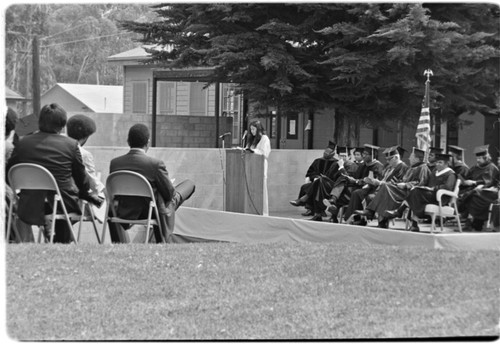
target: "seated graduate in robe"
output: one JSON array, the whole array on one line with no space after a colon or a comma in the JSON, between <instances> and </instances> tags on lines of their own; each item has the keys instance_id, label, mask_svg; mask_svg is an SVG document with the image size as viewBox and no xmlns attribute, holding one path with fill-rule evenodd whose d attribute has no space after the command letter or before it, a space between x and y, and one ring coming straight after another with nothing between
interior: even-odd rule
<instances>
[{"instance_id":1,"label":"seated graduate in robe","mask_svg":"<svg viewBox=\"0 0 500 344\"><path fill-rule=\"evenodd\" d=\"M331 216L331 221L335 223L338 222L337 218L339 210L342 207L350 204L351 197L356 191L361 189L367 185L366 188L371 187L366 182L366 177L369 177L377 179L382 178L383 165L376 159L377 157L379 147L368 144L365 144L362 151L363 163L359 165L353 176L351 176L345 173L337 179L330 193L330 197L327 201L329 205L326 210ZM339 166L342 171L344 166Z\"/></svg>"},{"instance_id":2,"label":"seated graduate in robe","mask_svg":"<svg viewBox=\"0 0 500 344\"><path fill-rule=\"evenodd\" d=\"M489 145L477 147L474 151L476 158L477 164L471 167L462 183L464 186L460 191L458 202L458 209L463 217L471 216L473 220L471 224L467 223L466 227L470 227L477 231L482 231L483 225L487 219L490 205L498 199L498 192L499 170L491 160L491 157L488 151Z\"/></svg>"},{"instance_id":3,"label":"seated graduate in robe","mask_svg":"<svg viewBox=\"0 0 500 344\"><path fill-rule=\"evenodd\" d=\"M399 146L394 146L386 149L384 152L388 163L382 172L382 176L375 178L365 177L364 181L366 184L363 188L354 192L353 193L346 212L346 220L349 224L351 222L358 225L366 225L366 220L359 216L367 216L363 209L363 201L368 204L380 187L382 185L388 183L394 184L400 182L408 169L408 166L403 162L401 158L404 153L404 149ZM373 216L373 214L369 213L367 214ZM352 215L352 221L350 218Z\"/></svg>"},{"instance_id":4,"label":"seated graduate in robe","mask_svg":"<svg viewBox=\"0 0 500 344\"><path fill-rule=\"evenodd\" d=\"M470 168L465 164L464 159L464 153L465 149L454 145L448 145L448 152L451 156L450 168L452 168L458 178L465 178Z\"/></svg>"},{"instance_id":5,"label":"seated graduate in robe","mask_svg":"<svg viewBox=\"0 0 500 344\"><path fill-rule=\"evenodd\" d=\"M429 169L431 172L432 173L434 172L436 165L436 154L441 154L445 151L444 150L443 148L435 147L429 147L428 157L427 161L428 161L427 165Z\"/></svg>"},{"instance_id":6,"label":"seated graduate in robe","mask_svg":"<svg viewBox=\"0 0 500 344\"><path fill-rule=\"evenodd\" d=\"M369 218L373 218L375 214L378 214L378 227L383 228L388 228L388 224L389 220L386 216L386 211L398 208L408 195L411 189L417 186L427 185L431 173L427 165L424 160L425 156L425 151L413 147L413 151L409 158L411 166L407 171L400 182L394 183L385 183L381 184L374 197L365 209L363 214Z\"/></svg>"},{"instance_id":7,"label":"seated graduate in robe","mask_svg":"<svg viewBox=\"0 0 500 344\"><path fill-rule=\"evenodd\" d=\"M425 206L428 204L438 204L436 196L438 190L442 189L451 191L454 189L457 178L455 172L449 167L450 163L451 155L447 154L436 154L436 171L430 175L428 184L424 186L416 186L410 190L407 198L397 210L390 211L386 211L387 218L392 218L397 216L401 217L401 215L408 206L412 213L412 224L410 230L417 232L419 231L418 221L425 216ZM444 196L443 201L444 203L448 202L448 197Z\"/></svg>"},{"instance_id":8,"label":"seated graduate in robe","mask_svg":"<svg viewBox=\"0 0 500 344\"><path fill-rule=\"evenodd\" d=\"M323 153L323 156L314 160L311 164L306 172L305 177L305 182L300 188L298 198L289 202L294 206L306 206L306 212L301 215L305 216L310 216L314 214L312 209L308 208L306 201L308 196L306 196L310 191L312 187L312 182L317 179L321 175L325 175L332 165L338 161L335 157L336 144L330 140L328 144Z\"/></svg>"}]
</instances>

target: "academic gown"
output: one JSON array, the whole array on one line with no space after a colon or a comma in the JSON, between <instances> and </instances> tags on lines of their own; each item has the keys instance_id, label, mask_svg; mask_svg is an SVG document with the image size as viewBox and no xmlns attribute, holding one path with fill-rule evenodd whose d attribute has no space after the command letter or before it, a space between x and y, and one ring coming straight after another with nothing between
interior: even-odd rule
<instances>
[{"instance_id":1,"label":"academic gown","mask_svg":"<svg viewBox=\"0 0 500 344\"><path fill-rule=\"evenodd\" d=\"M311 183L307 193L308 197L306 203L306 208L310 209L316 214L323 212L326 208L323 202L324 199L328 199L330 197L330 193L337 179L343 174L343 170L339 170L338 160L335 159L334 163L330 164L330 168L326 172L318 177Z\"/></svg>"},{"instance_id":2,"label":"academic gown","mask_svg":"<svg viewBox=\"0 0 500 344\"><path fill-rule=\"evenodd\" d=\"M380 186L374 198L367 207L367 209L377 213L381 218L386 210L392 210L397 209L406 198L413 187L418 186L426 185L428 184L431 173L426 163L421 162L409 168L403 177L401 182L406 184L404 189L399 188L396 184L389 183L385 183Z\"/></svg>"},{"instance_id":3,"label":"academic gown","mask_svg":"<svg viewBox=\"0 0 500 344\"><path fill-rule=\"evenodd\" d=\"M306 173L305 177L310 179L310 182L302 185L299 191L299 198L309 193L312 187L312 183L315 179L321 175L326 175L331 166L339 160L335 159L326 159L322 157L314 160L308 169Z\"/></svg>"},{"instance_id":4,"label":"academic gown","mask_svg":"<svg viewBox=\"0 0 500 344\"><path fill-rule=\"evenodd\" d=\"M337 179L330 194L336 205L339 208L349 203L353 192L361 188L366 184L362 180L372 172L375 179L381 179L383 175L383 165L378 160L374 159L368 166L365 162L360 163L353 176L351 176L347 173L345 173Z\"/></svg>"},{"instance_id":5,"label":"academic gown","mask_svg":"<svg viewBox=\"0 0 500 344\"><path fill-rule=\"evenodd\" d=\"M499 169L491 162L483 166L476 165L472 167L467 175L467 180L475 180L480 187L473 186L467 187L462 190L462 196L459 200L459 212L465 211L475 219L482 220L487 220L489 207L493 203L498 200Z\"/></svg>"},{"instance_id":6,"label":"academic gown","mask_svg":"<svg viewBox=\"0 0 500 344\"><path fill-rule=\"evenodd\" d=\"M429 181L427 186L417 186L411 190L406 200L413 214L417 217L422 218L425 214L425 206L428 204L439 204L436 198L437 190L443 189L453 191L457 178L454 172L451 168L446 168L440 172L436 171L430 175ZM445 196L442 198L443 203L447 203L449 198Z\"/></svg>"},{"instance_id":7,"label":"academic gown","mask_svg":"<svg viewBox=\"0 0 500 344\"><path fill-rule=\"evenodd\" d=\"M466 164L461 161L454 161L452 168L455 173L457 177L462 176L464 179L469 171L469 167Z\"/></svg>"}]
</instances>

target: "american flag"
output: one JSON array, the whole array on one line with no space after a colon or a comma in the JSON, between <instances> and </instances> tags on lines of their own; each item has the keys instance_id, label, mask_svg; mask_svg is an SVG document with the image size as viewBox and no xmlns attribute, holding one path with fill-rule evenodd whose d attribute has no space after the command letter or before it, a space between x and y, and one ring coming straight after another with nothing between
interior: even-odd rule
<instances>
[{"instance_id":1,"label":"american flag","mask_svg":"<svg viewBox=\"0 0 500 344\"><path fill-rule=\"evenodd\" d=\"M429 75L432 75L432 71L426 70L427 71L423 74L427 74L428 78L426 82L425 93L421 113L418 124L416 133L417 143L417 148L421 149L427 152L430 146L431 142L430 130L431 130L430 116L429 105L429 83L430 85Z\"/></svg>"}]
</instances>

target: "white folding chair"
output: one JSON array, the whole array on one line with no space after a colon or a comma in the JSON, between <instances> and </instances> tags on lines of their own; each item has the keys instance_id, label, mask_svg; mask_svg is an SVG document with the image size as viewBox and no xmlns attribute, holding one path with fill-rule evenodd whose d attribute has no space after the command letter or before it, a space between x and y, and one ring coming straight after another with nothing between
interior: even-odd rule
<instances>
[{"instance_id":1,"label":"white folding chair","mask_svg":"<svg viewBox=\"0 0 500 344\"><path fill-rule=\"evenodd\" d=\"M437 205L433 204L427 204L425 208L425 214L431 216L431 233L433 233L435 229L435 221L437 215L440 219L441 233L443 230L443 219L451 217L455 218L458 225L459 232L463 232L462 231L460 220L460 215L458 211L457 203L459 188L461 182L458 177L453 191L445 190L438 190L436 196L438 203ZM452 197L446 206L442 204L442 196L447 196Z\"/></svg>"},{"instance_id":2,"label":"white folding chair","mask_svg":"<svg viewBox=\"0 0 500 344\"><path fill-rule=\"evenodd\" d=\"M123 170L114 172L109 175L106 180L107 208L100 242L104 243L106 228L108 222L121 224L146 225L146 236L145 243L148 243L150 236L150 228L153 226L158 226L163 243L166 243L159 220L160 219L158 209L153 190L148 180L140 174L135 172ZM116 216L114 206L114 200L116 196L136 196L148 198L150 200L149 204L148 215L146 219L133 220L121 218ZM110 206L113 216L109 216ZM154 211L155 218L152 217Z\"/></svg>"},{"instance_id":3,"label":"white folding chair","mask_svg":"<svg viewBox=\"0 0 500 344\"><path fill-rule=\"evenodd\" d=\"M53 210L52 214L45 216L46 221L51 222L50 243L53 243L55 231L55 221L62 219L67 221L73 241L77 244L77 240L72 227L71 219L80 219L79 215L75 213L67 213L59 188L55 179L48 169L42 166L30 163L22 163L13 166L8 172L8 178L11 188L16 192L19 190L45 190L54 192ZM8 228L7 239L9 237L14 214L13 215L14 202L10 202L8 218ZM41 242L41 237L45 227L41 224L39 234L39 242ZM57 212L59 202L61 206L62 213Z\"/></svg>"}]
</instances>

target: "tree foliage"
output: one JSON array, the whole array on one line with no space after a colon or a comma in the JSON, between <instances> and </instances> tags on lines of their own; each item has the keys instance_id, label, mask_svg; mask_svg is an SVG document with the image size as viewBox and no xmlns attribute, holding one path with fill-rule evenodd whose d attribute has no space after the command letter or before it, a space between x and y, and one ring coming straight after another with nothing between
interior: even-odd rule
<instances>
[{"instance_id":1,"label":"tree foliage","mask_svg":"<svg viewBox=\"0 0 500 344\"><path fill-rule=\"evenodd\" d=\"M134 47L133 34L123 32L117 28L117 22L123 20L150 20L156 16L146 5L92 4L23 4L10 6L6 12L6 85L27 97L31 97L31 70L33 37L38 35L40 50L40 58L41 92L46 91L56 83L72 83L118 85L122 84L122 68L108 64L106 58Z\"/></svg>"},{"instance_id":2,"label":"tree foliage","mask_svg":"<svg viewBox=\"0 0 500 344\"><path fill-rule=\"evenodd\" d=\"M497 112L497 92L499 84L498 7L492 4L438 3L424 4L404 3L210 3L154 5L159 20L148 22L123 21L122 28L141 35L140 43L152 45L150 63L172 68L196 66L214 67L213 81L230 81L240 83L247 95L263 105L276 104L283 110L299 110L309 111L333 106L341 114L370 122L396 118L417 120L423 96L425 79L423 72L430 67L434 73L431 82L433 108L441 108L443 116L455 116L466 111Z\"/></svg>"}]
</instances>

